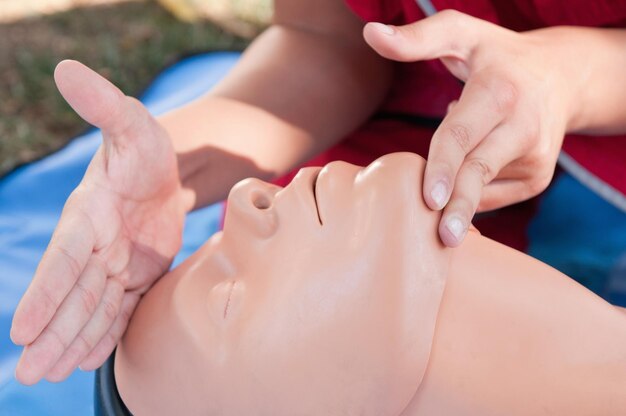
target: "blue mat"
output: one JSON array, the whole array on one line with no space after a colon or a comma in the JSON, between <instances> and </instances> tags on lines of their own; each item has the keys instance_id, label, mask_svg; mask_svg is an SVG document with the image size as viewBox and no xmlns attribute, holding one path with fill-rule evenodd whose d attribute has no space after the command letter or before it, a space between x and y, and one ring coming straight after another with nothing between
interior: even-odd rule
<instances>
[{"instance_id":1,"label":"blue mat","mask_svg":"<svg viewBox=\"0 0 626 416\"><path fill-rule=\"evenodd\" d=\"M531 223L528 232L530 245L527 250L528 254L562 271L613 304L626 307L626 213L608 203L568 174L560 174L542 197L537 215Z\"/></svg>"},{"instance_id":2,"label":"blue mat","mask_svg":"<svg viewBox=\"0 0 626 416\"><path fill-rule=\"evenodd\" d=\"M67 197L80 181L89 162L101 140L100 132L94 130L76 139L60 151L40 161L24 166L0 181L0 416L31 415L93 415L93 374L78 370L64 382L55 384L44 381L32 387L23 387L12 376L21 350L10 342L9 333L13 311L26 288L47 245ZM218 52L190 57L163 71L141 98L153 114L159 114L191 101L209 90L237 61L241 54L233 52ZM190 214L185 225L183 248L175 260L176 264L193 252L218 228L221 214L221 206L213 206Z\"/></svg>"},{"instance_id":3,"label":"blue mat","mask_svg":"<svg viewBox=\"0 0 626 416\"><path fill-rule=\"evenodd\" d=\"M65 382L54 384L43 381L32 387L23 387L12 378L20 350L10 342L9 331L13 312L28 284L58 220L64 201L80 180L101 139L98 131L91 131L58 152L42 160L23 167L0 181L0 416L31 415L93 415L93 374L77 371ZM540 211L529 229L531 241L529 253L575 277L614 303L626 305L626 215L608 204L567 175L560 175L543 199ZM238 53L211 53L188 58L165 70L144 94L142 100L155 115L193 100L209 89L232 67L239 57ZM182 250L175 260L175 265L194 251L218 228L221 210L219 205L191 213L187 219Z\"/></svg>"}]
</instances>

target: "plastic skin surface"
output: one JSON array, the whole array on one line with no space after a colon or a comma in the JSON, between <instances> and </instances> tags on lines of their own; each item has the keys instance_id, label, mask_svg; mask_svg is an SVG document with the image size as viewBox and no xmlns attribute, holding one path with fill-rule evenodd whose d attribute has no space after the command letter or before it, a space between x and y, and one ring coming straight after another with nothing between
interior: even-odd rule
<instances>
[{"instance_id":1,"label":"plastic skin surface","mask_svg":"<svg viewBox=\"0 0 626 416\"><path fill-rule=\"evenodd\" d=\"M293 408L303 415L326 414L398 415L410 402L425 372L450 254L437 241L438 214L428 212L417 189L422 180L423 164L421 158L408 154L396 154L381 158L365 169L339 161L322 168L304 168L284 190L252 178L241 182L230 192L224 230L213 237L189 260L159 281L142 300L118 349L116 371L121 393L130 410L137 414L164 414L293 415Z\"/></svg>"},{"instance_id":2,"label":"plastic skin surface","mask_svg":"<svg viewBox=\"0 0 626 416\"><path fill-rule=\"evenodd\" d=\"M366 168L335 162L321 169L307 167L284 189L251 178L236 185L229 195L224 231L215 235L187 261L161 279L142 299L118 348L115 369L119 391L128 408L136 415L374 415L378 416L457 415L626 414L626 315L552 268L472 232L458 249L445 249L436 237L439 214L428 209L420 197L424 160L416 155L401 153L384 156Z\"/></svg>"}]
</instances>

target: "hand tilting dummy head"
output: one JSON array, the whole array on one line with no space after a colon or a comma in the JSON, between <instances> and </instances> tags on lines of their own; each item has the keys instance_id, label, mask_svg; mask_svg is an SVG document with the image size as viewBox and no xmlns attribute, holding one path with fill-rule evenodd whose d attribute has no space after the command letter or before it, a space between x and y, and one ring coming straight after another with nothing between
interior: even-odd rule
<instances>
[{"instance_id":1,"label":"hand tilting dummy head","mask_svg":"<svg viewBox=\"0 0 626 416\"><path fill-rule=\"evenodd\" d=\"M284 189L250 178L233 187L228 200L224 231L215 235L187 261L160 280L143 298L118 349L115 369L119 392L133 414L272 415L304 415L399 415L414 396L425 373L449 261L449 252L440 245L437 236L438 214L426 209L419 191L422 182L423 159L409 154L394 154L383 157L365 168L337 162L321 168L306 168Z\"/></svg>"}]
</instances>

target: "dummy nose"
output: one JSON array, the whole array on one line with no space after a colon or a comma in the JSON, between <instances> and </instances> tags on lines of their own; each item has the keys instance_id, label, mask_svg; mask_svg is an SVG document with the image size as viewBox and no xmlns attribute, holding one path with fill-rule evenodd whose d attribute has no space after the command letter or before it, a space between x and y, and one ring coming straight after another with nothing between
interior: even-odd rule
<instances>
[{"instance_id":1,"label":"dummy nose","mask_svg":"<svg viewBox=\"0 0 626 416\"><path fill-rule=\"evenodd\" d=\"M229 227L243 228L263 238L267 238L274 234L278 226L278 217L274 207L275 195L282 188L267 183L255 178L249 178L240 182L233 187L228 199L227 215L226 219Z\"/></svg>"}]
</instances>

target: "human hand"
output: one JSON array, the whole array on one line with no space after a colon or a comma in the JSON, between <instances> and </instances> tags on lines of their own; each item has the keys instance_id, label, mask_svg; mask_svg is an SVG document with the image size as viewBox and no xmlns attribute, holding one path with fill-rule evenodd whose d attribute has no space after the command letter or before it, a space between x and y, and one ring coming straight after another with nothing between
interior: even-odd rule
<instances>
[{"instance_id":1,"label":"human hand","mask_svg":"<svg viewBox=\"0 0 626 416\"><path fill-rule=\"evenodd\" d=\"M423 185L424 200L432 210L444 210L438 232L446 246L454 247L461 243L475 212L491 210L531 198L545 189L551 180L565 132L577 113L575 106L582 83L576 73L575 58L580 58L580 53L572 43L567 41L567 28L554 28L518 33L449 9L415 23L399 27L370 23L365 26L364 38L379 54L389 59L406 62L439 58L450 72L465 83L460 99L451 105L448 113L432 137Z\"/></svg>"},{"instance_id":2,"label":"human hand","mask_svg":"<svg viewBox=\"0 0 626 416\"><path fill-rule=\"evenodd\" d=\"M76 61L63 61L56 67L55 80L62 95L78 114L88 122L102 129L103 142L91 162L83 179L67 200L57 227L36 271L33 279L16 310L11 331L11 338L16 344L26 346L16 368L16 377L22 384L34 384L45 376L50 382L65 379L79 364L83 370L91 370L100 366L117 344L140 297L168 268L181 243L184 216L191 204L183 192L179 179L176 155L166 132L137 100L124 95L108 81Z\"/></svg>"}]
</instances>

